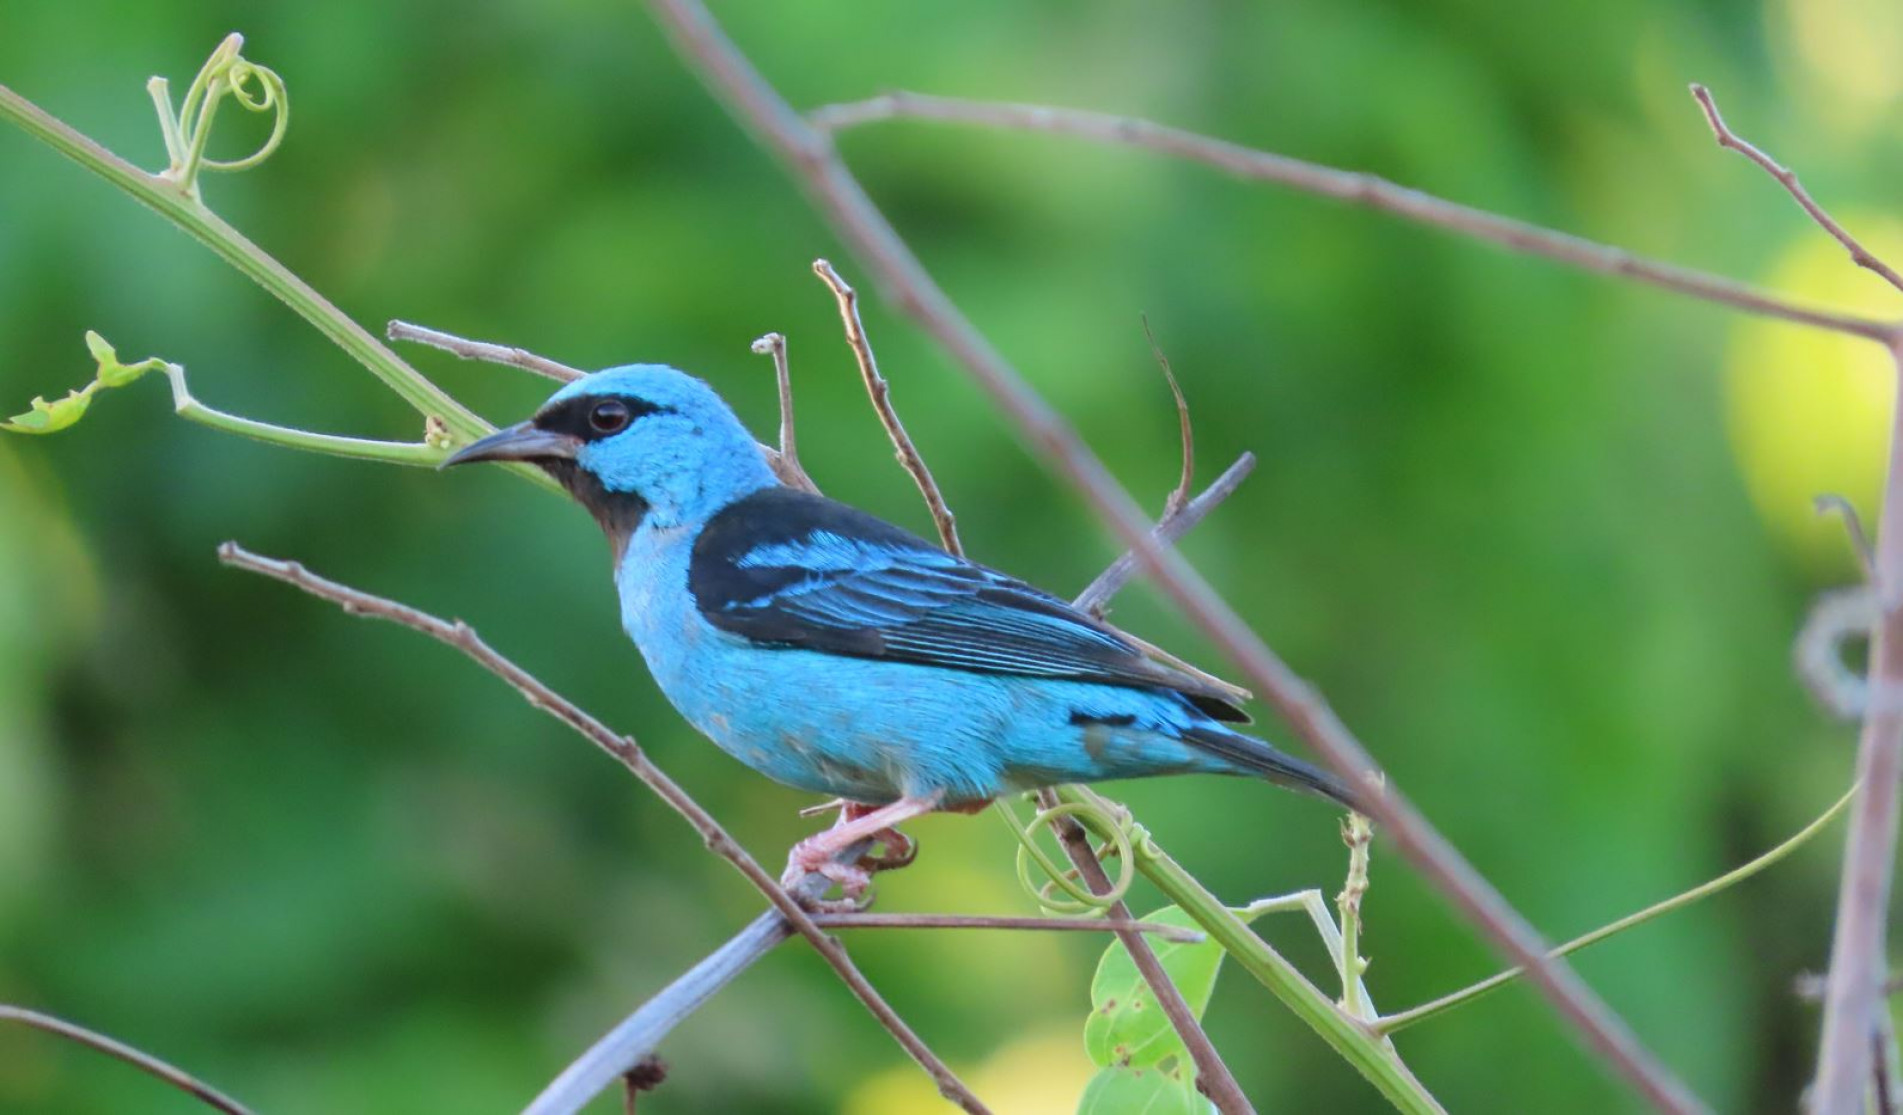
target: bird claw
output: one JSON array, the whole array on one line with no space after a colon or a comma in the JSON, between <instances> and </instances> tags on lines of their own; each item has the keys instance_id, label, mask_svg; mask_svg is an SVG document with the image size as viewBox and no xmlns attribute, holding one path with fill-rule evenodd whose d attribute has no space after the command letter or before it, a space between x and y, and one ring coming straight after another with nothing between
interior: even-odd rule
<instances>
[{"instance_id":1,"label":"bird claw","mask_svg":"<svg viewBox=\"0 0 1903 1115\"><path fill-rule=\"evenodd\" d=\"M918 842L895 828L879 830L871 839L883 850L876 852L870 851L859 859L858 866L870 872L898 869L910 865L916 858L918 851Z\"/></svg>"},{"instance_id":2,"label":"bird claw","mask_svg":"<svg viewBox=\"0 0 1903 1115\"><path fill-rule=\"evenodd\" d=\"M825 847L817 847L810 841L803 841L792 849L781 883L790 890L810 874L819 874L838 886L842 897L836 900L815 897L803 903L816 912L835 913L860 911L871 904L871 870L864 866L865 859L853 864L840 863Z\"/></svg>"}]
</instances>

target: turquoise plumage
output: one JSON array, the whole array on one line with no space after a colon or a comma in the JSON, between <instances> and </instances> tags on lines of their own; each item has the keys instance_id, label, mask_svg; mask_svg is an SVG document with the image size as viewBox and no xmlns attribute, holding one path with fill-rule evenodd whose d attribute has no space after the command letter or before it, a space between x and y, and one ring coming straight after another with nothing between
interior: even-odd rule
<instances>
[{"instance_id":1,"label":"turquoise plumage","mask_svg":"<svg viewBox=\"0 0 1903 1115\"><path fill-rule=\"evenodd\" d=\"M596 373L561 388L533 418L466 447L445 463L524 459L545 468L594 514L612 541L623 624L665 695L692 725L741 762L784 784L844 799L841 824L797 848L789 874L821 868L855 891L864 874L829 862L838 850L931 808L975 809L1003 793L1055 784L1197 772L1251 775L1349 806L1356 796L1333 777L1229 726L1246 718L1218 688L1148 658L1112 629L1014 578L958 558L862 511L780 485L758 444L719 396L702 381L665 366L635 365Z\"/></svg>"}]
</instances>

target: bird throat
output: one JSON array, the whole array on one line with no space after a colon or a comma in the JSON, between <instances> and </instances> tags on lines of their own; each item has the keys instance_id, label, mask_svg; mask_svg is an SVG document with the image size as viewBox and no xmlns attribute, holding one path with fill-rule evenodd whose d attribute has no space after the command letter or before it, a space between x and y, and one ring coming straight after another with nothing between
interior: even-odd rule
<instances>
[{"instance_id":1,"label":"bird throat","mask_svg":"<svg viewBox=\"0 0 1903 1115\"><path fill-rule=\"evenodd\" d=\"M650 509L650 504L637 493L608 490L594 473L582 468L572 460L554 458L535 462L555 479L596 519L613 547L615 562L619 563L631 537L641 524Z\"/></svg>"}]
</instances>

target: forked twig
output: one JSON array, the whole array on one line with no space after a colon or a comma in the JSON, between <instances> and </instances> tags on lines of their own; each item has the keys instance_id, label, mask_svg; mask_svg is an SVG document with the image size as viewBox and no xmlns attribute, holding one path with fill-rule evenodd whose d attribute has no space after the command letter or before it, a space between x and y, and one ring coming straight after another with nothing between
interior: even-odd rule
<instances>
[{"instance_id":1,"label":"forked twig","mask_svg":"<svg viewBox=\"0 0 1903 1115\"><path fill-rule=\"evenodd\" d=\"M564 383L571 382L586 375L583 371L517 347L472 340L400 320L391 320L386 326L386 338L394 342L405 341L419 343L447 352L466 360L485 362L522 369Z\"/></svg>"},{"instance_id":2,"label":"forked twig","mask_svg":"<svg viewBox=\"0 0 1903 1115\"><path fill-rule=\"evenodd\" d=\"M955 518L934 478L891 403L889 383L879 371L860 318L856 291L841 277L826 259L814 261L813 270L834 294L848 341L874 408L893 445L899 462L913 479L926 503L944 549L957 556L965 556L957 532Z\"/></svg>"},{"instance_id":3,"label":"forked twig","mask_svg":"<svg viewBox=\"0 0 1903 1115\"><path fill-rule=\"evenodd\" d=\"M771 876L711 815L648 758L633 738L618 734L486 644L468 624L443 620L417 609L314 575L299 563L261 557L227 541L218 551L222 563L279 580L339 606L350 615L386 620L410 628L457 649L517 690L530 704L571 727L626 766L699 832L709 848L736 866L795 931L807 939L887 1031L931 1075L944 1096L974 1114L988 1110L891 1007L852 962L839 942L815 924L810 913Z\"/></svg>"},{"instance_id":4,"label":"forked twig","mask_svg":"<svg viewBox=\"0 0 1903 1115\"><path fill-rule=\"evenodd\" d=\"M1252 472L1257 462L1253 454L1246 451L1201 493L1184 503L1175 513L1166 515L1153 529L1153 535L1160 544L1172 545L1231 495ZM1089 584L1072 603L1081 610L1100 617L1105 614L1110 598L1122 589L1138 570L1139 562L1134 553L1126 551Z\"/></svg>"},{"instance_id":5,"label":"forked twig","mask_svg":"<svg viewBox=\"0 0 1903 1115\"><path fill-rule=\"evenodd\" d=\"M1708 87L1694 82L1689 87L1720 147L1737 152L1757 165L1782 186L1814 223L1839 243L1849 254L1855 264L1878 275L1897 290L1903 291L1903 276L1868 250L1820 206L1800 183L1795 173L1782 165L1761 149L1734 133L1725 122Z\"/></svg>"},{"instance_id":6,"label":"forked twig","mask_svg":"<svg viewBox=\"0 0 1903 1115\"><path fill-rule=\"evenodd\" d=\"M859 102L825 106L808 113L806 121L827 134L875 122L902 118L1067 136L1093 142L1130 147L1209 166L1247 180L1271 183L1375 210L1583 270L1628 279L1743 311L1889 343L1903 335L1898 323L1800 305L1768 291L1710 273L1642 257L1625 250L1441 198L1368 173L1345 170L1256 149L1134 117L1050 106L973 100L894 91Z\"/></svg>"},{"instance_id":7,"label":"forked twig","mask_svg":"<svg viewBox=\"0 0 1903 1115\"><path fill-rule=\"evenodd\" d=\"M128 1064L196 1098L206 1105L227 1115L253 1115L249 1108L202 1081L160 1059L108 1036L53 1016L11 1005L0 1005L0 1022L15 1022L78 1043Z\"/></svg>"}]
</instances>

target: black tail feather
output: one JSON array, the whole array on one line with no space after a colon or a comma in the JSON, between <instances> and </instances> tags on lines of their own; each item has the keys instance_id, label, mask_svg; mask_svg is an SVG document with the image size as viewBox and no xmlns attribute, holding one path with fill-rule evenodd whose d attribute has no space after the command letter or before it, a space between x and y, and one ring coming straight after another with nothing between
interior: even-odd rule
<instances>
[{"instance_id":1,"label":"black tail feather","mask_svg":"<svg viewBox=\"0 0 1903 1115\"><path fill-rule=\"evenodd\" d=\"M1202 749L1272 783L1330 801L1352 811L1366 814L1366 794L1317 766L1281 752L1263 741L1216 724L1194 728L1184 736L1187 740Z\"/></svg>"}]
</instances>

